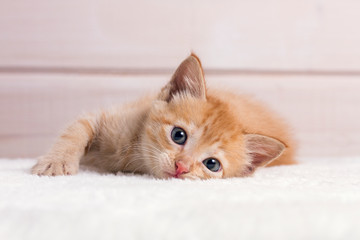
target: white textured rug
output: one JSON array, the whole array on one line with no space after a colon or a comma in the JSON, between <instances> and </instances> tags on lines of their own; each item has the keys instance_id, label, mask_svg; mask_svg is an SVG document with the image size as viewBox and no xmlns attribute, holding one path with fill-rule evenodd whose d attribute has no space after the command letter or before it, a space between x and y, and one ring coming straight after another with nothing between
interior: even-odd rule
<instances>
[{"instance_id":1,"label":"white textured rug","mask_svg":"<svg viewBox=\"0 0 360 240\"><path fill-rule=\"evenodd\" d=\"M84 171L75 176L53 177L41 177L29 175L29 169L35 161L30 159L14 160L0 159L0 240L22 239L50 240L63 239L183 239L351 239L360 239L360 158L346 158L333 160L305 159L298 165L260 169L252 178L202 181L172 180L156 180L146 176L114 175L101 175L97 173Z\"/></svg>"}]
</instances>

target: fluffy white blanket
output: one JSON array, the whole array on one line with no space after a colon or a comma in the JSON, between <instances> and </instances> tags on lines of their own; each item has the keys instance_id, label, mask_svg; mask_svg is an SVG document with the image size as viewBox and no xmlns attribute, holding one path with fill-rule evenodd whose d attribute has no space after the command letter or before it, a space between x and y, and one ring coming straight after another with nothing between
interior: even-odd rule
<instances>
[{"instance_id":1,"label":"fluffy white blanket","mask_svg":"<svg viewBox=\"0 0 360 240\"><path fill-rule=\"evenodd\" d=\"M126 175L101 175L95 172L83 171L75 176L51 177L38 177L29 174L29 168L34 164L34 160L28 159L12 160L0 158L0 240L52 239L61 239L182 239L319 239L360 239L360 158L345 158L321 160L303 159L300 165L260 169L253 177L234 179L201 181L179 180L157 180L148 176Z\"/></svg>"}]
</instances>

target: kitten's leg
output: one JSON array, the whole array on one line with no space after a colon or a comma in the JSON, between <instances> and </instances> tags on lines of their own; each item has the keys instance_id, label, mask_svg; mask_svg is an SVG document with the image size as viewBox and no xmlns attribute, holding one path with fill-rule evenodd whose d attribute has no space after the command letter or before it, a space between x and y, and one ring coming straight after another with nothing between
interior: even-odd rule
<instances>
[{"instance_id":1,"label":"kitten's leg","mask_svg":"<svg viewBox=\"0 0 360 240\"><path fill-rule=\"evenodd\" d=\"M72 175L78 172L80 160L84 154L86 148L92 140L95 134L96 125L96 121L94 116L87 116L79 119L70 125L61 135L47 154L39 158L37 163L31 170L32 174L52 176L61 175Z\"/></svg>"}]
</instances>

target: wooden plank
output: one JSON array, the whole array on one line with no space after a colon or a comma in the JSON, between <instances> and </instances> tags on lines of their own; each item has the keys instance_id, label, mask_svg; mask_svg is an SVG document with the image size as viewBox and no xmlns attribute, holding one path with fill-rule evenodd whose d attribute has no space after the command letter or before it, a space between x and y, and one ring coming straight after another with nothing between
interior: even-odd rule
<instances>
[{"instance_id":1,"label":"wooden plank","mask_svg":"<svg viewBox=\"0 0 360 240\"><path fill-rule=\"evenodd\" d=\"M171 75L127 75L111 76L92 75L20 74L0 74L0 157L34 157L45 152L58 133L66 124L83 111L88 111L113 104L120 104L134 99L142 95L146 92L154 92L161 88ZM308 76L286 75L229 75L207 74L208 86L229 89L237 92L250 94L263 101L286 118L293 127L300 146L299 156L346 156L359 155L360 136L360 104L360 82L356 76Z\"/></svg>"},{"instance_id":2,"label":"wooden plank","mask_svg":"<svg viewBox=\"0 0 360 240\"><path fill-rule=\"evenodd\" d=\"M348 0L339 1L335 0L320 1L314 0L279 0L257 1L250 0L236 1L210 1L200 0L194 1L186 0L176 3L169 1L126 0L122 1L112 0L35 1L2 1L0 11L0 67L95 67L163 69L173 68L192 50L200 55L207 69L257 69L306 71L310 70L333 71L360 71L360 29L358 25L360 21L360 1Z\"/></svg>"}]
</instances>

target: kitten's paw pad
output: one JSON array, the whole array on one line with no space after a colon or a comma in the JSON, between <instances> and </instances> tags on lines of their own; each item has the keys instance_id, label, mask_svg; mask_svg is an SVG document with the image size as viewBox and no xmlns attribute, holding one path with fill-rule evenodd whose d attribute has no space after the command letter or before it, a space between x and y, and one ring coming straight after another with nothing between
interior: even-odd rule
<instances>
[{"instance_id":1,"label":"kitten's paw pad","mask_svg":"<svg viewBox=\"0 0 360 240\"><path fill-rule=\"evenodd\" d=\"M39 160L39 162L31 169L31 173L35 175L44 176L49 176L68 175L73 175L77 173L79 168L78 164L73 163L66 161L45 161Z\"/></svg>"}]
</instances>

